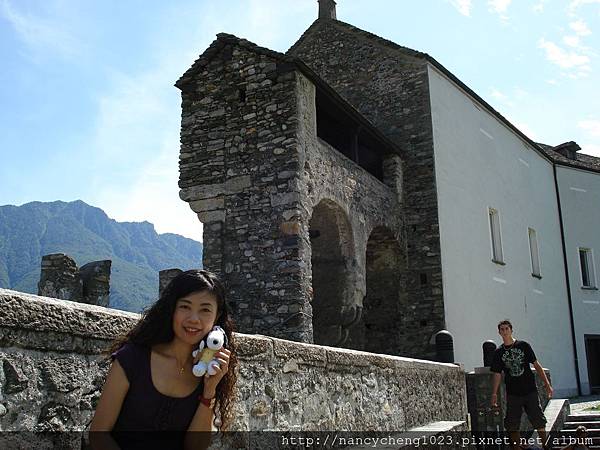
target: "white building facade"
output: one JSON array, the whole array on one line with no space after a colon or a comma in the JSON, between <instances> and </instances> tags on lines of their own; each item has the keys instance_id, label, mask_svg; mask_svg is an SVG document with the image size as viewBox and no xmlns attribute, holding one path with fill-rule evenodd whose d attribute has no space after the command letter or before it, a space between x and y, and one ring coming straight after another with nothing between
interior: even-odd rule
<instances>
[{"instance_id":1,"label":"white building facade","mask_svg":"<svg viewBox=\"0 0 600 450\"><path fill-rule=\"evenodd\" d=\"M538 358L544 366L550 368L558 396L577 394L574 354L569 323L569 310L558 206L551 160L510 128L484 105L431 65L429 73L434 142L446 325L455 338L455 358L469 368L481 366L481 353L473 353L473 343L491 339L500 342L496 325L500 319L509 318L513 323L515 337L531 342Z\"/></svg>"},{"instance_id":2,"label":"white building facade","mask_svg":"<svg viewBox=\"0 0 600 450\"><path fill-rule=\"evenodd\" d=\"M579 376L583 393L600 390L600 299L598 266L600 254L600 173L587 169L562 165L557 165L556 170L564 230L566 258L568 268L570 293L579 366Z\"/></svg>"}]
</instances>

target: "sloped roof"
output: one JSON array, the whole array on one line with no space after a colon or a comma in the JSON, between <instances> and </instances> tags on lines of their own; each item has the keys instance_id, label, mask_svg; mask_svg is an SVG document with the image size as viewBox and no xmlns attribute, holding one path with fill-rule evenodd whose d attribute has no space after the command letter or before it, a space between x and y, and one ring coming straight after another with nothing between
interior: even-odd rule
<instances>
[{"instance_id":1,"label":"sloped roof","mask_svg":"<svg viewBox=\"0 0 600 450\"><path fill-rule=\"evenodd\" d=\"M380 44L402 52L407 56L418 58L433 58L428 54L405 47L386 39L342 21L329 19L316 19L311 25L301 36L288 50L286 54L293 53L296 48L310 35L320 27L332 25L338 25L358 35L375 41Z\"/></svg>"},{"instance_id":2,"label":"sloped roof","mask_svg":"<svg viewBox=\"0 0 600 450\"><path fill-rule=\"evenodd\" d=\"M597 157L577 152L576 155L576 160L570 159L553 149L559 146L555 146L539 143L538 144L553 162L560 165L589 170L600 173L600 157Z\"/></svg>"},{"instance_id":3,"label":"sloped roof","mask_svg":"<svg viewBox=\"0 0 600 450\"><path fill-rule=\"evenodd\" d=\"M239 38L237 36L225 33L219 33L216 40L212 42L210 46L206 49L192 65L176 82L175 86L183 90L186 85L191 82L195 74L199 72L227 45L236 45L256 53L271 57L277 60L293 62L294 59L282 53L259 46L245 39Z\"/></svg>"},{"instance_id":4,"label":"sloped roof","mask_svg":"<svg viewBox=\"0 0 600 450\"><path fill-rule=\"evenodd\" d=\"M183 91L193 80L195 75L203 70L218 53L227 45L236 45L258 54L264 55L290 65L302 73L322 92L336 105L363 127L369 135L381 142L383 150L404 157L403 151L380 131L353 106L344 99L315 72L298 58L291 56L259 46L249 41L227 33L219 33L216 40L206 49L185 73L180 78L174 85Z\"/></svg>"},{"instance_id":5,"label":"sloped roof","mask_svg":"<svg viewBox=\"0 0 600 450\"><path fill-rule=\"evenodd\" d=\"M322 27L329 26L338 27L355 35L360 38L368 39L377 44L399 52L406 57L428 62L440 71L484 107L499 120L529 144L537 153L555 163L595 171L600 171L600 158L577 153L577 161L571 160L557 152L552 150L552 146L536 143L526 135L464 83L429 54L408 48L339 20L325 19L317 19L288 50L286 54L292 54L301 44L308 37Z\"/></svg>"}]
</instances>

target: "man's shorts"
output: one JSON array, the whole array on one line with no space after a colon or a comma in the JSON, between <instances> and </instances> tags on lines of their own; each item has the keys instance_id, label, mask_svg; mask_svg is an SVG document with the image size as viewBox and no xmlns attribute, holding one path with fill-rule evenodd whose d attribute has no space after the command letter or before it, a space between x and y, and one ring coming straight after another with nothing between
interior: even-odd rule
<instances>
[{"instance_id":1,"label":"man's shorts","mask_svg":"<svg viewBox=\"0 0 600 450\"><path fill-rule=\"evenodd\" d=\"M540 405L537 391L523 396L507 395L507 409L504 421L504 425L507 431L519 431L520 427L522 412L524 410L528 417L534 429L539 429L544 427L546 423L546 419Z\"/></svg>"}]
</instances>

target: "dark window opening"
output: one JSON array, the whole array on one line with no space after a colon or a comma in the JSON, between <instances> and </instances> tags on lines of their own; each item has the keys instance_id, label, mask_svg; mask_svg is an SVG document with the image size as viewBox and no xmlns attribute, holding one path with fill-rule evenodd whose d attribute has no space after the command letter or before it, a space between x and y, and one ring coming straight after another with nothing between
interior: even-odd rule
<instances>
[{"instance_id":1,"label":"dark window opening","mask_svg":"<svg viewBox=\"0 0 600 450\"><path fill-rule=\"evenodd\" d=\"M421 320L420 322L420 326L427 326L427 321L425 320Z\"/></svg>"},{"instance_id":2,"label":"dark window opening","mask_svg":"<svg viewBox=\"0 0 600 450\"><path fill-rule=\"evenodd\" d=\"M317 136L381 181L383 181L383 159L382 154L374 149L383 146L367 129L353 118L332 100L317 90L316 101L317 125Z\"/></svg>"},{"instance_id":3,"label":"dark window opening","mask_svg":"<svg viewBox=\"0 0 600 450\"><path fill-rule=\"evenodd\" d=\"M600 393L600 335L584 335L585 342L586 356L587 363L589 383L592 393Z\"/></svg>"},{"instance_id":4,"label":"dark window opening","mask_svg":"<svg viewBox=\"0 0 600 450\"><path fill-rule=\"evenodd\" d=\"M420 284L423 286L428 284L428 280L427 275L426 273L420 273Z\"/></svg>"}]
</instances>

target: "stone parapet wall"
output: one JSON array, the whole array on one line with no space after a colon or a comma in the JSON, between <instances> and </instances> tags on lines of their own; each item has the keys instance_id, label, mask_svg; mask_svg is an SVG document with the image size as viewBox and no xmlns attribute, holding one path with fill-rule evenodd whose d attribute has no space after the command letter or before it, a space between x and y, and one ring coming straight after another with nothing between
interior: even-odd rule
<instances>
[{"instance_id":1,"label":"stone parapet wall","mask_svg":"<svg viewBox=\"0 0 600 450\"><path fill-rule=\"evenodd\" d=\"M494 373L490 371L488 367L483 368L479 368L474 372L470 372L466 374L468 408L471 419L471 429L475 432L483 431L492 432L503 429L503 422L507 407L506 402L506 387L504 381L500 384L498 394L498 407L491 407L491 397ZM543 382L535 370L531 369L534 376L542 409L545 409L550 400L545 390ZM532 426L528 419L526 414L523 414L521 421L521 430L532 430ZM544 368L547 378L551 380L550 372Z\"/></svg>"},{"instance_id":2,"label":"stone parapet wall","mask_svg":"<svg viewBox=\"0 0 600 450\"><path fill-rule=\"evenodd\" d=\"M465 374L460 367L456 366L292 342L269 337L238 334L239 374L237 417L233 428L239 430L403 430L435 421L450 420L466 420ZM140 317L136 314L0 289L0 430L34 430L39 431L82 430L91 419L108 366L101 353L116 336L129 330Z\"/></svg>"}]
</instances>

